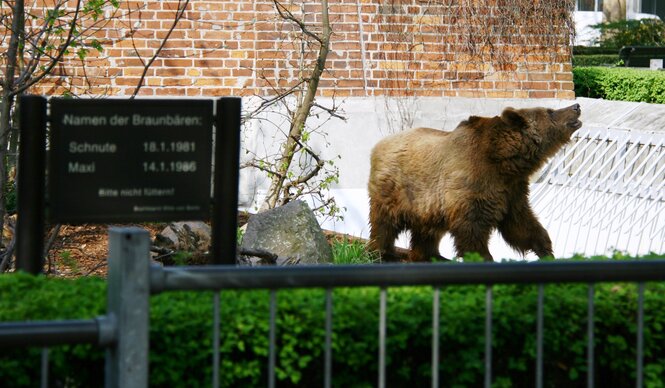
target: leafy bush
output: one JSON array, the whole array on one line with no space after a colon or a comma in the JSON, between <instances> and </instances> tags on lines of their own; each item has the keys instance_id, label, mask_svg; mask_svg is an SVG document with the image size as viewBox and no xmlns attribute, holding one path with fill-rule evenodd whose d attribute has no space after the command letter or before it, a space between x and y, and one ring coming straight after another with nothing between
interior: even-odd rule
<instances>
[{"instance_id":1,"label":"leafy bush","mask_svg":"<svg viewBox=\"0 0 665 388\"><path fill-rule=\"evenodd\" d=\"M585 66L601 66L616 65L620 62L620 58L618 54L597 54L595 55L574 55L572 59L572 64L574 67Z\"/></svg>"},{"instance_id":2,"label":"leafy bush","mask_svg":"<svg viewBox=\"0 0 665 388\"><path fill-rule=\"evenodd\" d=\"M602 47L620 48L624 46L630 46L634 45L643 46L665 46L665 23L658 19L643 19L641 20L626 20L602 23L591 26L600 31L600 38L597 43Z\"/></svg>"},{"instance_id":3,"label":"leafy bush","mask_svg":"<svg viewBox=\"0 0 665 388\"><path fill-rule=\"evenodd\" d=\"M606 47L592 46L578 46L573 46L573 55L607 55L618 54L619 49L610 47L610 48Z\"/></svg>"},{"instance_id":4,"label":"leafy bush","mask_svg":"<svg viewBox=\"0 0 665 388\"><path fill-rule=\"evenodd\" d=\"M151 297L150 386L155 387L211 386L212 292L173 292ZM265 291L223 291L221 295L221 385L231 387L259 387L267 385L269 293ZM280 387L321 386L323 379L325 300L324 290L303 290L278 291L277 342L277 380ZM333 358L333 385L341 387L373 387L377 381L379 289L374 288L334 289ZM440 380L449 387L481 386L483 379L485 286L450 286L441 288L440 323ZM34 319L91 318L105 313L105 281L94 278L67 280L14 274L0 276L0 322ZM431 372L432 289L428 287L404 287L388 289L387 342L387 380L394 386L428 386ZM545 285L544 370L547 387L584 386L586 378L586 285ZM503 285L494 287L493 371L496 384L502 386L533 386L536 349L536 286ZM636 286L632 284L598 284L595 296L595 328L596 379L598 386L631 386L635 382L636 312ZM645 292L644 361L646 387L665 387L665 283L648 283ZM91 346L63 346L51 348L50 386L90 387L103 385L103 351ZM0 357L0 381L12 387L37 386L39 379L39 350L2 350Z\"/></svg>"},{"instance_id":5,"label":"leafy bush","mask_svg":"<svg viewBox=\"0 0 665 388\"><path fill-rule=\"evenodd\" d=\"M616 65L620 62L619 49L615 48L611 48L594 46L589 47L587 46L574 46L572 51L573 53L572 62L573 66L593 66Z\"/></svg>"},{"instance_id":6,"label":"leafy bush","mask_svg":"<svg viewBox=\"0 0 665 388\"><path fill-rule=\"evenodd\" d=\"M573 69L573 77L576 96L581 97L602 98L610 100L616 100L655 103L665 103L665 72L625 68L579 67Z\"/></svg>"},{"instance_id":7,"label":"leafy bush","mask_svg":"<svg viewBox=\"0 0 665 388\"><path fill-rule=\"evenodd\" d=\"M105 282L97 278L83 278L75 280L56 279L22 274L0 275L0 321L54 320L59 319L87 319L105 314L106 305ZM50 352L50 371L53 375L53 379L61 382L68 381L77 382L71 386L84 386L87 382L100 381L104 371L104 351L91 345L53 347ZM31 348L27 349L3 349L0 353L0 386L17 387L30 387L39 386L40 372L39 366L41 349Z\"/></svg>"}]
</instances>

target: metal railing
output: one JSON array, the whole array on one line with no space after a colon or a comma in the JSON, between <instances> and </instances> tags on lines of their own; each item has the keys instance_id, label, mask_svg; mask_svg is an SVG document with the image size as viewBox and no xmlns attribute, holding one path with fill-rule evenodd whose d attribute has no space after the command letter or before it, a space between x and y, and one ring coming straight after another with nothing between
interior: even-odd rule
<instances>
[{"instance_id":1,"label":"metal railing","mask_svg":"<svg viewBox=\"0 0 665 388\"><path fill-rule=\"evenodd\" d=\"M108 315L93 320L29 323L0 323L0 346L42 346L63 343L96 343L107 348L106 387L147 387L148 381L149 295L158 293L181 290L270 289L268 379L268 387L275 387L277 294L280 289L303 288L320 288L326 290L326 308L324 366L324 388L332 385L332 342L333 310L332 289L339 287L357 287L374 286L380 288L379 313L379 345L377 386L386 387L386 343L387 295L389 287L428 285L433 286L432 387L446 384L439 381L440 288L444 286L486 284L485 355L485 386L490 388L492 380L493 286L500 284L538 284L536 331L537 344L534 386L543 387L543 329L544 283L578 283L589 284L587 341L588 387L594 387L594 282L638 282L636 385L641 388L643 382L644 282L665 280L665 260L598 262L562 262L474 263L454 265L446 264L399 264L344 266L245 267L214 266L198 267L163 267L149 264L149 234L138 227L110 229L110 257L108 281ZM220 386L220 344L219 293L215 293L213 313L213 387Z\"/></svg>"},{"instance_id":2,"label":"metal railing","mask_svg":"<svg viewBox=\"0 0 665 388\"><path fill-rule=\"evenodd\" d=\"M561 150L545 167L531 187L531 204L551 234L554 248L558 255L567 257L580 252L586 255L608 254L607 248L638 255L653 251L662 252L665 248L665 187L665 132L632 131L615 127L613 123L606 127L585 126L573 136L573 141Z\"/></svg>"}]
</instances>

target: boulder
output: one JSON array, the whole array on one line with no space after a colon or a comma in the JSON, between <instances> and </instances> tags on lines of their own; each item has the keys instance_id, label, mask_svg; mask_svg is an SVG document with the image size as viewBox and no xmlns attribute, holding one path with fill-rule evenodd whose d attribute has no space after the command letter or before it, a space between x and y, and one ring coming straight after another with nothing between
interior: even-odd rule
<instances>
[{"instance_id":1,"label":"boulder","mask_svg":"<svg viewBox=\"0 0 665 388\"><path fill-rule=\"evenodd\" d=\"M203 222L199 221L188 221L186 222L177 222L171 223L156 236L154 245L174 251L188 252L201 255L206 253L209 249L211 241L211 230L210 226Z\"/></svg>"},{"instance_id":2,"label":"boulder","mask_svg":"<svg viewBox=\"0 0 665 388\"><path fill-rule=\"evenodd\" d=\"M332 250L325 236L312 211L304 201L292 201L285 205L277 208L268 210L250 217L247 226L240 249L241 255L251 252L262 252L260 264L272 263L280 265L295 264L328 264L333 262ZM256 264L258 261L245 258L243 261Z\"/></svg>"}]
</instances>

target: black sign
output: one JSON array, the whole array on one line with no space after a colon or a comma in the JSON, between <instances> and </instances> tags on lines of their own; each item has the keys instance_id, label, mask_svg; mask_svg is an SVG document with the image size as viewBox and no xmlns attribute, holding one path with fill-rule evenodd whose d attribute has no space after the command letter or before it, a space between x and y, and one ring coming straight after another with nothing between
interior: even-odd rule
<instances>
[{"instance_id":1,"label":"black sign","mask_svg":"<svg viewBox=\"0 0 665 388\"><path fill-rule=\"evenodd\" d=\"M50 121L49 196L51 219L63 223L164 221L206 219L210 212L213 102L209 100L92 100L52 99Z\"/></svg>"}]
</instances>

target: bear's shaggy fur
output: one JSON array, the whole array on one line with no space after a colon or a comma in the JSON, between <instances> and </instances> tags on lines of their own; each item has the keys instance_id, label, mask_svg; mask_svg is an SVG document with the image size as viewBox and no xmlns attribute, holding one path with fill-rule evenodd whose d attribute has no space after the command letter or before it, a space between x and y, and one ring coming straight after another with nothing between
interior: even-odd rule
<instances>
[{"instance_id":1,"label":"bear's shaggy fur","mask_svg":"<svg viewBox=\"0 0 665 388\"><path fill-rule=\"evenodd\" d=\"M454 239L457 255L461 256L468 252L477 252L489 261L493 260L488 248L489 235L496 227L509 245L523 254L530 249L540 257L552 256L552 244L547 232L537 219L528 203L529 187L529 176L541 167L547 159L562 147L582 124L579 120L580 106L577 104L558 110L542 108L518 109L507 108L498 116L490 118L473 116L459 124L453 132L446 132L429 128L416 128L383 138L372 150L370 178L368 187L370 200L370 248L380 251L384 260L395 259L394 241L400 232L408 229L411 234L409 261L426 261L433 257L439 257L438 246L444 234L449 231Z\"/></svg>"}]
</instances>

